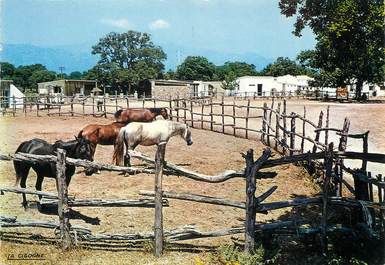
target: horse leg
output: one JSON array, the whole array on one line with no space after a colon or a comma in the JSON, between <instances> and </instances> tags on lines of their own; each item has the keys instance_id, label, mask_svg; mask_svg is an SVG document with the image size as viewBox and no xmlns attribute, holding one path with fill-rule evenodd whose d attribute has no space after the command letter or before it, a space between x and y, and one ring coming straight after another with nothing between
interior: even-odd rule
<instances>
[{"instance_id":1,"label":"horse leg","mask_svg":"<svg viewBox=\"0 0 385 265\"><path fill-rule=\"evenodd\" d=\"M126 148L126 155L124 157L124 165L127 167L131 167L130 160L129 150L133 150L132 151L138 146L139 142L135 142L135 143L129 146L128 145L127 143Z\"/></svg>"},{"instance_id":2,"label":"horse leg","mask_svg":"<svg viewBox=\"0 0 385 265\"><path fill-rule=\"evenodd\" d=\"M20 186L22 188L26 188L26 180L31 166L26 164L26 163L18 161L14 161L14 166L16 174L16 181L15 185L16 187ZM22 192L22 196L23 200L22 204L25 210L27 207L27 203L26 194Z\"/></svg>"},{"instance_id":3,"label":"horse leg","mask_svg":"<svg viewBox=\"0 0 385 265\"><path fill-rule=\"evenodd\" d=\"M43 175L39 174L37 174L37 180L35 185L35 189L38 191L41 191L42 189L42 184L44 177ZM42 197L41 195L38 195L39 201L40 202Z\"/></svg>"}]
</instances>

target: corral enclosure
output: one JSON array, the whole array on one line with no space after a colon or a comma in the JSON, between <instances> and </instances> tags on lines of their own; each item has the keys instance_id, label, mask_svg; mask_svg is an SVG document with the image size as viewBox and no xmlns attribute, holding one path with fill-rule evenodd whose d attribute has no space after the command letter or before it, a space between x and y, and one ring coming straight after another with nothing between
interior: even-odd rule
<instances>
[{"instance_id":1,"label":"corral enclosure","mask_svg":"<svg viewBox=\"0 0 385 265\"><path fill-rule=\"evenodd\" d=\"M212 111L205 101L189 106L178 101L177 106L173 106L173 118L182 121L192 122L187 110L191 107L195 116L194 127L209 129L212 123L213 130L245 137L245 131L242 127L251 129L246 136L251 140L200 130L193 130L194 145L188 148L181 139L174 138L168 146L166 153L167 161L182 165L193 170L210 174L221 172L226 169L243 169L244 161L239 153L251 148L255 149L258 156L263 147L258 140L260 136L251 130L260 130L260 121L253 120L253 117L260 116L261 112L245 109L234 110L231 106L233 100L227 98L228 106L214 106ZM19 114L15 117L7 117L2 119L6 132L13 131L12 137L4 138L6 150L0 151L13 153L21 139L28 139L38 137L52 141L58 139L69 139L87 123L109 123L109 119L89 117L76 117L76 114L95 112L85 105L74 105L71 110L75 117L57 117L58 112L55 108L41 110L40 114L45 117L36 117L30 113L26 113L26 118ZM75 176L69 188L70 193L81 198L94 197L111 198L123 198L127 196L136 196L138 190L143 189L151 190L153 186L153 176L142 174L136 176L124 177L115 173L103 173L101 175L88 177L81 174ZM186 219L197 225L201 230L226 227L233 225L240 225L239 216L243 216L243 210L229 209L219 206L206 206L188 202L171 201L172 207L164 209L165 229L175 227L181 224L186 224ZM131 208L124 208L116 214L116 210L107 208L96 211L91 208L80 208L80 220L71 219L71 223L83 223L84 219L93 222L101 215L108 218L100 218L100 226L95 226L97 232L113 232L126 233L131 231L146 230L152 226L153 209L146 210ZM302 196L314 195L317 191L305 172L300 168L290 165L277 168L278 176L273 179L258 180L258 194L264 191L273 183L278 186L278 190L268 199L273 201ZM201 194L244 201L244 181L236 179L220 184L207 184L170 176L166 176L164 180L164 190L170 191L189 192L196 190ZM100 162L110 163L112 148L99 146L96 158ZM7 214L23 216L23 212L12 207L14 200L20 200L20 196L7 194ZM115 99L101 112L94 114L111 116L118 107L118 102L124 106L127 102ZM329 127L341 128L344 115L340 113L336 115L331 107ZM167 107L168 103L148 101L130 103L130 107ZM307 104L307 117L311 120L316 121L321 107L319 104ZM276 219L282 215L286 215L285 211L277 211L273 215L263 216L258 215L257 221ZM299 114L303 108L302 102L288 101L288 111L294 111L296 107ZM263 101L236 101L239 106L261 106ZM153 156L156 148L139 148L138 150ZM47 181L45 189L55 190L54 182ZM229 115L209 117L207 113L221 113L221 111ZM11 164L1 168L1 173L5 171L12 172ZM8 186L13 182L12 177L7 177L4 182ZM231 115L235 113L239 117L248 117L251 119L234 119ZM362 151L362 144L358 143L355 147L357 151ZM335 141L338 137L331 134L328 141ZM33 187L34 182L31 178L28 182L28 187ZM226 242L222 240L209 241L213 244ZM297 130L302 131L301 124L297 124ZM186 205L191 203L191 207L186 212ZM123 226L119 227L113 224L116 221ZM313 144L307 144L306 148L312 148ZM66 114L64 107L60 114ZM179 113L178 119L175 114L176 109ZM354 128L354 116L351 123ZM15 135L19 141L13 141ZM101 182L100 188L96 182ZM87 213L92 217L87 219ZM103 221L108 225L103 227ZM49 111L50 117L45 116ZM275 118L272 114L273 125ZM341 118L340 123L336 120ZM109 213L104 216L103 212Z\"/></svg>"}]
</instances>

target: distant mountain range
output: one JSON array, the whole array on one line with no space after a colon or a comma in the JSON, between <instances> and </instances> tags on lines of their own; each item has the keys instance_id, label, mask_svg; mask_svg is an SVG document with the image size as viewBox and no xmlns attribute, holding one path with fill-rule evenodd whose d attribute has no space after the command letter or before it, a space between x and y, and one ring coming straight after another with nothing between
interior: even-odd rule
<instances>
[{"instance_id":1,"label":"distant mountain range","mask_svg":"<svg viewBox=\"0 0 385 265\"><path fill-rule=\"evenodd\" d=\"M86 45L73 45L63 46L43 47L27 44L3 44L0 54L0 60L9 62L16 66L33 64L38 63L45 65L51 71L59 72L59 67L64 67L64 72L69 73L75 71L85 71L91 68L96 64L98 57L91 54L91 48ZM170 69L174 70L179 63L183 61L186 56L191 55L198 55L206 57L216 65L220 65L227 61L239 61L254 64L258 71L262 69L269 63L273 62L274 59L265 57L252 53L227 53L219 51L209 50L194 48L179 47L171 44L163 44L162 47L168 56L166 63L166 70Z\"/></svg>"}]
</instances>

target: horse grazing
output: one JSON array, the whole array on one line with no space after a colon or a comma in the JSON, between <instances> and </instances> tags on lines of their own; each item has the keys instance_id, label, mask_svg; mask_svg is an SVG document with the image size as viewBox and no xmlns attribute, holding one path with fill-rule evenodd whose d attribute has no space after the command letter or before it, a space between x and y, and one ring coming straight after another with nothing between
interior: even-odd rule
<instances>
[{"instance_id":1,"label":"horse grazing","mask_svg":"<svg viewBox=\"0 0 385 265\"><path fill-rule=\"evenodd\" d=\"M83 138L77 138L73 140L65 142L60 140L55 142L54 144L50 144L43 140L35 138L31 140L23 142L20 144L15 153L26 153L38 155L55 155L57 149L64 149L66 152L66 156L72 158L83 159L92 161L90 142ZM19 161L15 160L13 161L16 174L16 186L20 185L21 188L26 188L26 182L31 166L37 175L37 179L35 187L37 191L41 191L43 181L44 177L56 178L56 164L51 162L37 162ZM65 172L67 185L69 185L71 178L75 172L75 166L66 164L66 168ZM96 171L92 169L86 169L86 175L88 176L93 174ZM27 205L26 196L23 192L23 205L25 209ZM42 199L40 195L38 199Z\"/></svg>"},{"instance_id":2,"label":"horse grazing","mask_svg":"<svg viewBox=\"0 0 385 265\"><path fill-rule=\"evenodd\" d=\"M81 130L78 134L79 139L82 137L90 141L91 145L91 154L93 159L95 153L97 144L106 145L114 145L117 137L121 128L127 124L117 122L113 122L113 123L105 125L93 124L88 125Z\"/></svg>"},{"instance_id":3,"label":"horse grazing","mask_svg":"<svg viewBox=\"0 0 385 265\"><path fill-rule=\"evenodd\" d=\"M127 109L122 109L117 111L114 115L115 119L117 122L126 123L126 124L130 122L149 122L155 120L156 116L160 115L166 120L168 119L168 115L167 110L166 108L131 108Z\"/></svg>"},{"instance_id":4,"label":"horse grazing","mask_svg":"<svg viewBox=\"0 0 385 265\"><path fill-rule=\"evenodd\" d=\"M119 133L115 146L115 149L113 157L113 161L118 165L122 165L124 149L123 143L125 144L127 152L124 158L124 166L130 166L130 158L127 150L134 150L138 144L146 146L157 145L161 143L167 143L172 136L180 135L187 143L188 146L193 144L190 128L185 124L168 120L157 120L150 123L133 122L122 128Z\"/></svg>"}]
</instances>

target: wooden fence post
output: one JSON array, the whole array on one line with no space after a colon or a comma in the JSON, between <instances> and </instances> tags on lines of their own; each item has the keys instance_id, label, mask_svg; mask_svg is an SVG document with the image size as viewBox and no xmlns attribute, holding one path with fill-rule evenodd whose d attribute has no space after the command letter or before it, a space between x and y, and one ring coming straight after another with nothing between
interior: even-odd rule
<instances>
[{"instance_id":1,"label":"wooden fence post","mask_svg":"<svg viewBox=\"0 0 385 265\"><path fill-rule=\"evenodd\" d=\"M280 125L280 112L281 104L279 101L277 108L276 118L275 135L276 139L275 140L275 150L278 151L279 140L280 134L279 135Z\"/></svg>"},{"instance_id":2,"label":"wooden fence post","mask_svg":"<svg viewBox=\"0 0 385 265\"><path fill-rule=\"evenodd\" d=\"M225 112L224 109L224 96L222 95L221 103L222 117L222 133L226 132L225 131L225 129L224 122L225 124L224 117Z\"/></svg>"},{"instance_id":3,"label":"wooden fence post","mask_svg":"<svg viewBox=\"0 0 385 265\"><path fill-rule=\"evenodd\" d=\"M378 222L379 227L380 235L383 240L385 239L385 225L384 210L382 209L380 209L380 213L379 224ZM382 187L378 187L378 200L380 204L385 202L384 194L385 190ZM384 181L381 174L380 174L376 177L378 181Z\"/></svg>"},{"instance_id":4,"label":"wooden fence post","mask_svg":"<svg viewBox=\"0 0 385 265\"><path fill-rule=\"evenodd\" d=\"M213 116L213 97L211 97L210 102L210 130L213 131L213 125L214 121Z\"/></svg>"},{"instance_id":5,"label":"wooden fence post","mask_svg":"<svg viewBox=\"0 0 385 265\"><path fill-rule=\"evenodd\" d=\"M194 117L193 112L193 102L191 98L190 99L190 111L191 125L192 129L194 126L194 120L193 115Z\"/></svg>"},{"instance_id":6,"label":"wooden fence post","mask_svg":"<svg viewBox=\"0 0 385 265\"><path fill-rule=\"evenodd\" d=\"M66 155L65 151L61 149L57 149L57 159L56 168L57 174L56 181L58 193L58 212L60 228L60 237L62 241L62 250L68 250L71 246L70 228L69 219L68 195L68 191L66 181L66 177L65 173L66 167Z\"/></svg>"},{"instance_id":7,"label":"wooden fence post","mask_svg":"<svg viewBox=\"0 0 385 265\"><path fill-rule=\"evenodd\" d=\"M245 132L246 139L250 138L248 136L249 127L248 124L249 126L249 122L250 106L250 99L248 99L247 107L246 118L245 126L246 128L246 134Z\"/></svg>"},{"instance_id":8,"label":"wooden fence post","mask_svg":"<svg viewBox=\"0 0 385 265\"><path fill-rule=\"evenodd\" d=\"M170 114L171 120L173 120L172 109L172 103L173 101L171 96L170 94L169 100L169 104Z\"/></svg>"},{"instance_id":9,"label":"wooden fence post","mask_svg":"<svg viewBox=\"0 0 385 265\"><path fill-rule=\"evenodd\" d=\"M177 105L177 111L176 109L177 117L177 122L179 122L179 93L178 93L176 101Z\"/></svg>"},{"instance_id":10,"label":"wooden fence post","mask_svg":"<svg viewBox=\"0 0 385 265\"><path fill-rule=\"evenodd\" d=\"M367 132L363 134L363 153L368 153L368 137L369 131L367 131ZM365 159L362 160L362 165L361 169L364 171L368 170L367 169L367 162L369 162Z\"/></svg>"},{"instance_id":11,"label":"wooden fence post","mask_svg":"<svg viewBox=\"0 0 385 265\"><path fill-rule=\"evenodd\" d=\"M269 119L267 131L268 135L267 133L267 143L269 147L270 145L270 131L271 125L272 115L275 101L274 103L274 96L272 99L271 107L269 115Z\"/></svg>"},{"instance_id":12,"label":"wooden fence post","mask_svg":"<svg viewBox=\"0 0 385 265\"><path fill-rule=\"evenodd\" d=\"M40 98L36 97L36 105L37 115L39 118L39 110L40 106L39 105L39 99Z\"/></svg>"},{"instance_id":13,"label":"wooden fence post","mask_svg":"<svg viewBox=\"0 0 385 265\"><path fill-rule=\"evenodd\" d=\"M262 127L261 142L265 143L265 135L267 132L266 126L267 122L266 124L267 118L267 103L265 102L263 106L263 112Z\"/></svg>"},{"instance_id":14,"label":"wooden fence post","mask_svg":"<svg viewBox=\"0 0 385 265\"><path fill-rule=\"evenodd\" d=\"M282 111L283 123L283 154L286 155L287 153L287 132L286 115L287 106L286 102L286 98L284 98L283 103L283 113Z\"/></svg>"},{"instance_id":15,"label":"wooden fence post","mask_svg":"<svg viewBox=\"0 0 385 265\"><path fill-rule=\"evenodd\" d=\"M103 103L104 113L103 114L105 118L107 118L106 103L106 98L104 94L103 97Z\"/></svg>"},{"instance_id":16,"label":"wooden fence post","mask_svg":"<svg viewBox=\"0 0 385 265\"><path fill-rule=\"evenodd\" d=\"M255 246L255 230L256 212L255 201L256 179L256 172L252 170L254 162L254 157L253 150L251 149L247 151L247 153L245 157L246 163L246 167L245 171L246 179L246 214L245 223L246 221L245 228L245 244L244 248L245 252L250 253L254 252Z\"/></svg>"},{"instance_id":17,"label":"wooden fence post","mask_svg":"<svg viewBox=\"0 0 385 265\"><path fill-rule=\"evenodd\" d=\"M155 216L154 227L155 249L155 256L158 257L162 254L163 250L163 225L162 202L162 181L164 161L166 145L166 143L160 143L157 148L155 160Z\"/></svg>"},{"instance_id":18,"label":"wooden fence post","mask_svg":"<svg viewBox=\"0 0 385 265\"><path fill-rule=\"evenodd\" d=\"M235 101L233 100L232 110L233 120L233 136L236 136L236 116L235 105Z\"/></svg>"},{"instance_id":19,"label":"wooden fence post","mask_svg":"<svg viewBox=\"0 0 385 265\"><path fill-rule=\"evenodd\" d=\"M304 117L302 125L302 136L303 136L301 140L301 152L303 155L304 151L304 146L306 134L306 121L305 123L306 115L306 106L304 106L303 119Z\"/></svg>"},{"instance_id":20,"label":"wooden fence post","mask_svg":"<svg viewBox=\"0 0 385 265\"><path fill-rule=\"evenodd\" d=\"M204 125L204 105L205 107L204 103L202 103L201 110L201 129L203 129Z\"/></svg>"},{"instance_id":21,"label":"wooden fence post","mask_svg":"<svg viewBox=\"0 0 385 265\"><path fill-rule=\"evenodd\" d=\"M16 100L15 96L11 97L13 98L13 117L15 117L16 113Z\"/></svg>"},{"instance_id":22,"label":"wooden fence post","mask_svg":"<svg viewBox=\"0 0 385 265\"><path fill-rule=\"evenodd\" d=\"M319 117L318 126L317 124L317 129L321 129L322 128L323 118L323 111L321 111ZM316 135L314 140L315 140L316 143L319 142L320 135L321 131L316 131ZM317 150L317 146L318 145L314 144L313 148L313 152L314 154Z\"/></svg>"},{"instance_id":23,"label":"wooden fence post","mask_svg":"<svg viewBox=\"0 0 385 265\"><path fill-rule=\"evenodd\" d=\"M296 123L295 125L296 115L296 113L292 112L291 113L291 124L290 141L290 156L292 156L294 155L295 143Z\"/></svg>"},{"instance_id":24,"label":"wooden fence post","mask_svg":"<svg viewBox=\"0 0 385 265\"><path fill-rule=\"evenodd\" d=\"M324 168L323 189L323 193L322 197L323 205L322 209L321 230L321 242L323 254L327 252L327 233L326 235L327 227L328 200L329 192L329 185L332 174L333 158L333 143L331 143L326 147L325 154L324 164L325 170Z\"/></svg>"},{"instance_id":25,"label":"wooden fence post","mask_svg":"<svg viewBox=\"0 0 385 265\"><path fill-rule=\"evenodd\" d=\"M325 128L328 128L329 126L329 118L330 106L327 107L326 115ZM328 145L328 135L329 131L327 130L325 130L325 145Z\"/></svg>"},{"instance_id":26,"label":"wooden fence post","mask_svg":"<svg viewBox=\"0 0 385 265\"><path fill-rule=\"evenodd\" d=\"M85 100L87 99L83 99L82 104L82 111L84 117L85 114Z\"/></svg>"},{"instance_id":27,"label":"wooden fence post","mask_svg":"<svg viewBox=\"0 0 385 265\"><path fill-rule=\"evenodd\" d=\"M187 123L186 118L187 120L186 113L186 107L187 109L186 99L183 99L183 111L184 115L183 113L184 117L183 115L184 119L184 123L186 124Z\"/></svg>"},{"instance_id":28,"label":"wooden fence post","mask_svg":"<svg viewBox=\"0 0 385 265\"><path fill-rule=\"evenodd\" d=\"M95 116L95 98L93 94L92 97L92 115Z\"/></svg>"},{"instance_id":29,"label":"wooden fence post","mask_svg":"<svg viewBox=\"0 0 385 265\"><path fill-rule=\"evenodd\" d=\"M71 106L70 104L71 110L71 116L74 116L74 109L73 105L74 97L75 96L71 97L71 104L70 102Z\"/></svg>"}]
</instances>

